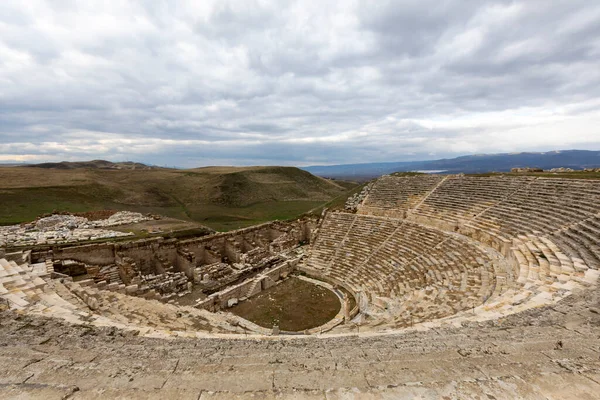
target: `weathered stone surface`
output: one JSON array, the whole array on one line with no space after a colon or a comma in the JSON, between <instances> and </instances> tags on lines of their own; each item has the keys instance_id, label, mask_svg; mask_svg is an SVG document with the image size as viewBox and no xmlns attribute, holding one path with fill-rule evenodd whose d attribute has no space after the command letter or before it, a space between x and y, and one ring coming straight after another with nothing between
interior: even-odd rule
<instances>
[{"instance_id":1,"label":"weathered stone surface","mask_svg":"<svg viewBox=\"0 0 600 400\"><path fill-rule=\"evenodd\" d=\"M0 261L0 296L11 310L0 311L0 398L264 398L366 399L393 398L593 398L600 394L600 293L598 289L600 214L600 185L594 181L498 176L489 178L453 176L423 178L385 177L375 183L357 207L357 213L328 213L315 236L311 224L270 225L183 242L156 240L125 244L106 244L61 250L51 256L64 260L80 255L105 282L101 286L118 292L102 291L94 281L83 287L52 270L53 263L31 261L28 253L4 254ZM234 316L127 296L125 282L137 276L130 271L150 270L169 281L178 273L200 282L226 282L248 266L296 246L301 238L316 237L300 270L312 272L355 295L361 311L355 320L323 335L291 337L284 334L269 336L262 333L245 336L252 327ZM254 293L263 279L251 280L212 298L212 307L228 306L227 301ZM112 272L91 264L118 265L124 282L116 284L103 279ZM261 271L276 282L276 268ZM143 281L127 282L130 292Z\"/></svg>"},{"instance_id":2,"label":"weathered stone surface","mask_svg":"<svg viewBox=\"0 0 600 400\"><path fill-rule=\"evenodd\" d=\"M217 398L251 393L258 398L285 398L283 394L292 394L298 398L344 398L348 395L363 398L396 398L400 396L420 395L426 398L453 397L475 397L489 394L497 398L592 398L599 385L594 381L600 373L600 340L596 332L600 326L600 316L587 310L588 306L598 307L599 293L585 292L563 300L572 315L581 315L582 323L566 330L561 323L568 317L547 307L507 317L500 331L493 323L475 323L468 327L446 328L424 331L410 331L393 335L291 338L254 340L210 339L157 339L129 336L124 332L70 325L57 320L5 312L0 317L0 356L4 386L11 385L10 393L35 393L41 387L60 394L72 386L81 390L74 393L73 398L98 398L102 395L135 397L170 396ZM537 322L533 327L528 322L532 320ZM558 337L563 347L556 345ZM90 355L86 349L95 349Z\"/></svg>"},{"instance_id":3,"label":"weathered stone surface","mask_svg":"<svg viewBox=\"0 0 600 400\"><path fill-rule=\"evenodd\" d=\"M62 243L128 236L133 234L103 229L107 227L135 223L151 219L139 213L120 211L106 219L89 221L85 218L71 215L54 215L42 218L30 224L7 226L0 227L0 246L21 246Z\"/></svg>"}]
</instances>

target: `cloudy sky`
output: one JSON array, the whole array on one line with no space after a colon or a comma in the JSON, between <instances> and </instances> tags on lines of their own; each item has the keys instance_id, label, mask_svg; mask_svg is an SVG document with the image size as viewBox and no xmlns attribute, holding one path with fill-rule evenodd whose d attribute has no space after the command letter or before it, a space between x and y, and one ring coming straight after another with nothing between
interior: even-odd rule
<instances>
[{"instance_id":1,"label":"cloudy sky","mask_svg":"<svg viewBox=\"0 0 600 400\"><path fill-rule=\"evenodd\" d=\"M187 167L210 165L303 165L431 159L479 153L566 149L600 149L600 2L569 0L484 1L480 0L316 1L147 0L143 1L0 0L0 163L102 159L117 161L132 160L161 165Z\"/></svg>"}]
</instances>

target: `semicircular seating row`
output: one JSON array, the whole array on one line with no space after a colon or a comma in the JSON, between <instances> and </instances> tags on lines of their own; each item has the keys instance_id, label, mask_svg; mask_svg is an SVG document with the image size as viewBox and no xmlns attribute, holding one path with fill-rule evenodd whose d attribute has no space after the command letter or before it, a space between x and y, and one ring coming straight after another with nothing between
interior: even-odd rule
<instances>
[{"instance_id":1,"label":"semicircular seating row","mask_svg":"<svg viewBox=\"0 0 600 400\"><path fill-rule=\"evenodd\" d=\"M306 263L307 267L338 282L343 282L355 292L364 293L373 305L389 309L402 305L402 310L392 317L407 324L411 315L414 322L445 317L480 304L498 294L516 279L516 271L501 261L495 252L459 235L444 232L403 220L343 213L329 213L326 217Z\"/></svg>"},{"instance_id":2,"label":"semicircular seating row","mask_svg":"<svg viewBox=\"0 0 600 400\"><path fill-rule=\"evenodd\" d=\"M67 280L63 283L58 279L51 279L52 271L52 263L41 263L31 264L23 260L18 262L0 257L0 305L31 314L56 317L74 324L88 324L101 327L107 326L140 332L148 336L161 337L179 336L202 337L208 333L233 333L238 334L254 331L254 324L233 315L222 315L191 307L163 303L157 300L149 300L120 293L101 290Z\"/></svg>"},{"instance_id":3,"label":"semicircular seating row","mask_svg":"<svg viewBox=\"0 0 600 400\"><path fill-rule=\"evenodd\" d=\"M328 213L312 246L306 266L368 295L370 304L388 310L389 318L401 325L407 325L409 315L422 321L446 317L484 302L489 309L493 305L515 312L523 308L513 306L530 300L530 306L556 300L567 294L576 286L596 284L600 262L600 181L544 178L495 176L489 177L449 176L400 177L384 176L376 181L357 213ZM489 247L499 248L505 257L501 257ZM508 244L503 249L497 242Z\"/></svg>"}]
</instances>

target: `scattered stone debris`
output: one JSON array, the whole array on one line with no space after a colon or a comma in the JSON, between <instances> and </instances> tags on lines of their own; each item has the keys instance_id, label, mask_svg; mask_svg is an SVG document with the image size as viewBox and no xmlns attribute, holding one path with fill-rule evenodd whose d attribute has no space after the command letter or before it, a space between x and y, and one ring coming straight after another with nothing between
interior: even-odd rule
<instances>
[{"instance_id":1,"label":"scattered stone debris","mask_svg":"<svg viewBox=\"0 0 600 400\"><path fill-rule=\"evenodd\" d=\"M556 173L562 173L571 172L575 172L575 170L571 168L561 167L559 168L553 168L549 170L547 170L547 172Z\"/></svg>"},{"instance_id":2,"label":"scattered stone debris","mask_svg":"<svg viewBox=\"0 0 600 400\"><path fill-rule=\"evenodd\" d=\"M84 217L67 214L55 214L40 218L31 223L0 227L0 247L7 246L20 246L54 244L102 239L129 236L134 234L104 229L110 227L134 223L154 219L140 213L125 211L113 213L108 218L91 221Z\"/></svg>"},{"instance_id":3,"label":"scattered stone debris","mask_svg":"<svg viewBox=\"0 0 600 400\"><path fill-rule=\"evenodd\" d=\"M524 173L541 172L556 173L560 173L579 172L579 171L571 168L565 167L561 167L545 170L541 168L533 167L535 168L529 167L525 167L521 168L512 168L511 171L513 173ZM593 169L584 169L583 172L600 172L600 168L595 168L597 169L591 168Z\"/></svg>"},{"instance_id":4,"label":"scattered stone debris","mask_svg":"<svg viewBox=\"0 0 600 400\"><path fill-rule=\"evenodd\" d=\"M362 189L360 193L356 193L352 196L348 198L345 204L345 211L356 212L358 207L364 200L367 196L370 190L374 183L369 183Z\"/></svg>"},{"instance_id":5,"label":"scattered stone debris","mask_svg":"<svg viewBox=\"0 0 600 400\"><path fill-rule=\"evenodd\" d=\"M540 168L522 167L524 168L512 168L511 171L513 173L525 173L540 172L544 172L544 170Z\"/></svg>"},{"instance_id":6,"label":"scattered stone debris","mask_svg":"<svg viewBox=\"0 0 600 400\"><path fill-rule=\"evenodd\" d=\"M140 213L134 212L125 211L121 211L114 214L108 218L94 221L90 221L89 224L97 228L104 227L116 226L141 222L150 220L155 219L154 216L146 216Z\"/></svg>"}]
</instances>

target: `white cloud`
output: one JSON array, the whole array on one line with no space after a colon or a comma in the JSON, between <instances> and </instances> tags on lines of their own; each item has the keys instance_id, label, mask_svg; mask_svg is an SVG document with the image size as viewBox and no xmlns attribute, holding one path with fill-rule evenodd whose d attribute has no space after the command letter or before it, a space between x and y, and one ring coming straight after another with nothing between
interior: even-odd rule
<instances>
[{"instance_id":1,"label":"white cloud","mask_svg":"<svg viewBox=\"0 0 600 400\"><path fill-rule=\"evenodd\" d=\"M324 2L320 1L201 1L61 2L38 0L25 2L0 1L0 161L66 160L100 158L185 166L213 164L293 164L386 161L456 156L464 153L553 149L600 145L597 131L600 93L600 13L586 1L574 0L555 1L545 8L528 1L402 0Z\"/></svg>"}]
</instances>

